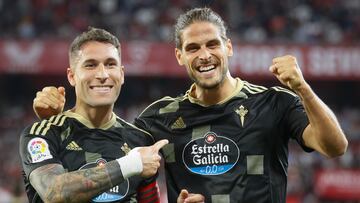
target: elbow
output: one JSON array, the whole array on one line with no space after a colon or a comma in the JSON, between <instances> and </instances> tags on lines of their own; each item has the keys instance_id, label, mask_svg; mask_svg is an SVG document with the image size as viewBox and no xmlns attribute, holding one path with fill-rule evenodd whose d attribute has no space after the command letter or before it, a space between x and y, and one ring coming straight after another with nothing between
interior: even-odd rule
<instances>
[{"instance_id":1,"label":"elbow","mask_svg":"<svg viewBox=\"0 0 360 203\"><path fill-rule=\"evenodd\" d=\"M53 185L49 185L48 188L45 193L41 195L39 192L39 194L42 199L44 203L63 203L68 202L68 201L70 198L70 193L65 193L61 192L58 188L60 188L56 183Z\"/></svg>"},{"instance_id":2,"label":"elbow","mask_svg":"<svg viewBox=\"0 0 360 203\"><path fill-rule=\"evenodd\" d=\"M44 203L62 203L66 202L58 199L56 201L55 199L53 200L48 200L46 199L45 198Z\"/></svg>"},{"instance_id":3,"label":"elbow","mask_svg":"<svg viewBox=\"0 0 360 203\"><path fill-rule=\"evenodd\" d=\"M348 141L345 137L340 143L338 143L336 147L328 153L328 157L330 158L334 158L344 155L347 150L348 145Z\"/></svg>"},{"instance_id":4,"label":"elbow","mask_svg":"<svg viewBox=\"0 0 360 203\"><path fill-rule=\"evenodd\" d=\"M59 195L54 195L56 196L51 195L51 193L47 195L44 195L42 198L42 199L44 202L45 203L62 203L66 202L65 199L66 198L64 198Z\"/></svg>"}]
</instances>

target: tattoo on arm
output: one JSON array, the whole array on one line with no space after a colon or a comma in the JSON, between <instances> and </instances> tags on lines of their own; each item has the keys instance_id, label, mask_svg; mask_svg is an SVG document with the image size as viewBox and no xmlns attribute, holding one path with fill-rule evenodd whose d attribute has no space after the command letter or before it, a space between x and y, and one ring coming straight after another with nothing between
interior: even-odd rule
<instances>
[{"instance_id":1,"label":"tattoo on arm","mask_svg":"<svg viewBox=\"0 0 360 203\"><path fill-rule=\"evenodd\" d=\"M101 166L70 172L66 172L61 164L51 164L45 165L34 170L30 175L30 183L36 190L44 202L87 202L97 195L124 181L119 164L118 164L116 160L107 163Z\"/></svg>"}]
</instances>

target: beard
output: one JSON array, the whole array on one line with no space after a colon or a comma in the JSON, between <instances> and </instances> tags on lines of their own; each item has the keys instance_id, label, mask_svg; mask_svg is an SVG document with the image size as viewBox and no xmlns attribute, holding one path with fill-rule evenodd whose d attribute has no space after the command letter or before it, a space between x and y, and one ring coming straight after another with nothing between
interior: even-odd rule
<instances>
[{"instance_id":1,"label":"beard","mask_svg":"<svg viewBox=\"0 0 360 203\"><path fill-rule=\"evenodd\" d=\"M190 67L187 68L187 71L190 78L197 86L203 89L207 89L209 90L218 88L223 82L225 78L228 71L228 67L224 61L214 57L215 58L204 61L199 62L199 60L194 60ZM205 79L196 76L197 70L198 72L198 67L203 66L207 66L209 65L215 65L215 69L222 69L219 71L221 71L220 75L215 76L218 78L213 78Z\"/></svg>"},{"instance_id":2,"label":"beard","mask_svg":"<svg viewBox=\"0 0 360 203\"><path fill-rule=\"evenodd\" d=\"M190 77L195 84L199 87L203 89L205 89L209 90L218 88L222 83L223 82L226 75L226 73L221 74L221 77L220 77L214 81L210 82L206 81L202 81L198 79L192 75L190 75Z\"/></svg>"}]
</instances>

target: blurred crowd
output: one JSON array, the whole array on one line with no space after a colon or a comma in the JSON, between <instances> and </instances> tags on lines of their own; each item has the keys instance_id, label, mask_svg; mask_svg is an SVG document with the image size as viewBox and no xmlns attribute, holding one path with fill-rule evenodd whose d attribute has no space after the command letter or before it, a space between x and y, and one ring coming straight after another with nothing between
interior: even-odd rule
<instances>
[{"instance_id":1,"label":"blurred crowd","mask_svg":"<svg viewBox=\"0 0 360 203\"><path fill-rule=\"evenodd\" d=\"M172 40L172 26L178 15L189 8L206 5L217 11L225 20L230 31L229 36L233 41L251 43L280 43L360 45L360 0L354 0L245 0L89 0L0 0L0 40L24 39L28 40L55 39L71 39L90 25L107 29L118 36L122 40L139 40L169 42ZM31 108L33 95L44 85L39 83L43 79L30 80L31 76L18 76L0 75L0 84L4 89L0 94L0 161L0 203L18 202L23 203L27 201L24 195L24 188L21 175L20 160L18 153L18 144L19 136L23 128L36 120ZM294 143L290 143L288 195L299 198L299 202L308 203L324 202L338 203L334 201L319 200L314 191L314 174L317 169L326 168L347 168L360 169L360 105L334 105L337 116L350 141L348 150L344 156L331 160L323 158L317 153L306 154ZM157 78L140 79L148 85L137 85L138 78L128 78L115 110L117 114L130 122L151 102L165 95L175 96L185 91L188 85L184 86L184 79L175 82L171 79ZM340 100L346 104L348 98L332 97L330 103L339 104L333 100ZM335 94L333 90L328 94ZM344 88L340 91L349 91Z\"/></svg>"},{"instance_id":2,"label":"blurred crowd","mask_svg":"<svg viewBox=\"0 0 360 203\"><path fill-rule=\"evenodd\" d=\"M271 43L275 42L345 44L359 43L360 33L360 0L266 0L149 0L90 0L86 1L80 0L0 0L0 38L20 38L24 39L45 38L71 38L91 25L104 28L119 36L121 40L142 40L163 41L167 42L172 40L172 25L179 14L188 9L199 6L208 6L215 10L225 19L231 32L231 39L235 41L258 43Z\"/></svg>"}]
</instances>

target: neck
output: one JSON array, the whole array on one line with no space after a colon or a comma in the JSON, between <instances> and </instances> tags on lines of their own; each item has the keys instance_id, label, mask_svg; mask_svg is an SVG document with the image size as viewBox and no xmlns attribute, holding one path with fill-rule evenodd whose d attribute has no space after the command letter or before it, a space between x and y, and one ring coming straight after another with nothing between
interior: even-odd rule
<instances>
[{"instance_id":1,"label":"neck","mask_svg":"<svg viewBox=\"0 0 360 203\"><path fill-rule=\"evenodd\" d=\"M236 87L236 83L237 83L236 79L231 76L228 72L223 82L221 83L216 87L209 89L204 88L200 87L197 85L195 85L195 91L192 92L193 97L197 99L202 103L206 105L212 105L217 104L223 101L229 97L234 91Z\"/></svg>"},{"instance_id":2,"label":"neck","mask_svg":"<svg viewBox=\"0 0 360 203\"><path fill-rule=\"evenodd\" d=\"M98 128L110 121L112 117L113 109L113 105L109 106L93 107L92 107L88 105L75 105L75 106L71 111L80 115L91 123L94 127Z\"/></svg>"}]
</instances>

